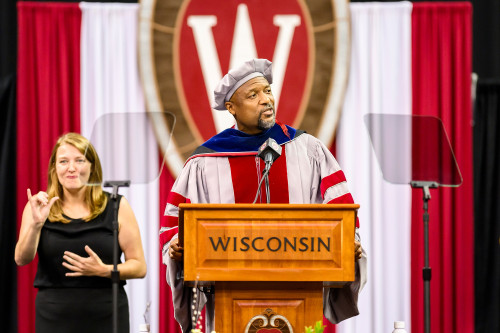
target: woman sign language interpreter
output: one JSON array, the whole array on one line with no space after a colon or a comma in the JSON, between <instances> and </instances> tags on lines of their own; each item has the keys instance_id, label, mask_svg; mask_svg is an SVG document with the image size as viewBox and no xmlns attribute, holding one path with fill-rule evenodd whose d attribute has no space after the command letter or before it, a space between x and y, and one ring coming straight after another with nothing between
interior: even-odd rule
<instances>
[{"instance_id":1,"label":"woman sign language interpreter","mask_svg":"<svg viewBox=\"0 0 500 333\"><path fill-rule=\"evenodd\" d=\"M38 252L38 266L34 286L39 289L35 303L36 317L35 324L37 333L50 332L110 332L112 323L111 302L111 272L113 268L113 224L114 214L110 194L101 190L102 170L98 155L91 143L84 137L76 133L69 133L59 138L52 152L49 164L47 192L41 191L33 195L30 189L27 190L28 201L23 212L21 229L15 252L15 261L19 266L29 264ZM127 279L142 278L146 275L146 264L138 224L131 207L125 197L119 196L118 225L119 256L124 255L124 262L117 264L120 275L119 304L119 332L129 332L128 301L123 285Z\"/></svg>"}]
</instances>

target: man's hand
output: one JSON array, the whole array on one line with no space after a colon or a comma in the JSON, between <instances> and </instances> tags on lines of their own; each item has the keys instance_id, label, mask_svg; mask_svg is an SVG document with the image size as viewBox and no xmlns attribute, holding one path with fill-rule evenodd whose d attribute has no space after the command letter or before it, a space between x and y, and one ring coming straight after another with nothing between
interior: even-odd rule
<instances>
[{"instance_id":1,"label":"man's hand","mask_svg":"<svg viewBox=\"0 0 500 333\"><path fill-rule=\"evenodd\" d=\"M361 243L355 240L355 247L354 252L355 256L355 260L361 259L362 255L362 252Z\"/></svg>"},{"instance_id":2,"label":"man's hand","mask_svg":"<svg viewBox=\"0 0 500 333\"><path fill-rule=\"evenodd\" d=\"M177 262L182 261L183 257L183 249L182 247L178 245L178 239L175 239L170 242L169 250L168 251L170 258Z\"/></svg>"}]
</instances>

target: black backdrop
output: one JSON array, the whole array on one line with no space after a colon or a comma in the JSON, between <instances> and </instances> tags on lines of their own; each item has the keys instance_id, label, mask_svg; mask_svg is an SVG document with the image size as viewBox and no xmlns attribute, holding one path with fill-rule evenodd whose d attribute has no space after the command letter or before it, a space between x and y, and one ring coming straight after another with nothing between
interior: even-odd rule
<instances>
[{"instance_id":1,"label":"black backdrop","mask_svg":"<svg viewBox=\"0 0 500 333\"><path fill-rule=\"evenodd\" d=\"M16 267L14 261L14 248L16 236L16 225L15 192L16 188L15 151L16 147L15 134L16 109L15 106L15 83L14 74L0 77L0 194L0 277L0 324L5 325L1 330L6 329L6 332L16 332L15 327L16 320L10 320L16 317Z\"/></svg>"},{"instance_id":2,"label":"black backdrop","mask_svg":"<svg viewBox=\"0 0 500 333\"><path fill-rule=\"evenodd\" d=\"M476 332L500 332L500 201L500 176L498 169L500 162L500 79L486 79L479 82L477 89L474 113L474 191L475 213L475 312Z\"/></svg>"},{"instance_id":3,"label":"black backdrop","mask_svg":"<svg viewBox=\"0 0 500 333\"><path fill-rule=\"evenodd\" d=\"M500 10L500 0L472 0L473 10L473 70L479 77L474 114L474 163L475 245L475 285L476 333L500 332L500 205L498 201L500 197L500 175L497 171L500 166L500 111L500 23L498 17ZM16 143L15 88L17 35L16 24L16 0L0 0L0 254L0 321L3 332L17 333L16 292L16 269L13 256L16 239L15 202ZM131 0L116 1L112 0L102 0L106 2L138 2ZM362 0L350 2L368 2ZM96 0L86 0L92 2Z\"/></svg>"}]
</instances>

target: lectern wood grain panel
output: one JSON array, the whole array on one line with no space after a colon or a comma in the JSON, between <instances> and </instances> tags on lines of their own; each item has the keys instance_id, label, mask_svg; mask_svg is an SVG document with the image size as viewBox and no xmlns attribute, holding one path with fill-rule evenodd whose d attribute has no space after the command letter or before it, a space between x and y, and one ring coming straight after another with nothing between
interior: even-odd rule
<instances>
[{"instance_id":1,"label":"lectern wood grain panel","mask_svg":"<svg viewBox=\"0 0 500 333\"><path fill-rule=\"evenodd\" d=\"M215 284L216 308L216 332L252 332L252 318L279 317L288 318L288 324L302 332L305 325L311 325L322 318L322 281L334 281L339 285L354 280L354 240L356 212L360 205L350 204L335 205L315 204L181 204L179 216L179 238L184 247L184 281L211 281Z\"/></svg>"}]
</instances>

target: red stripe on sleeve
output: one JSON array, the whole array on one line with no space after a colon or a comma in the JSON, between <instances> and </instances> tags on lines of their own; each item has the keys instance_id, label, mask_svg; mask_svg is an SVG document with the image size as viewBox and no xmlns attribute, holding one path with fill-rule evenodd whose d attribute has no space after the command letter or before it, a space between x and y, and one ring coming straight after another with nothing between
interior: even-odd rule
<instances>
[{"instance_id":1,"label":"red stripe on sleeve","mask_svg":"<svg viewBox=\"0 0 500 333\"><path fill-rule=\"evenodd\" d=\"M322 179L320 187L321 191L322 198L324 198L324 195L327 189L333 186L342 182L345 182L346 180L345 176L342 170L340 170Z\"/></svg>"},{"instance_id":2,"label":"red stripe on sleeve","mask_svg":"<svg viewBox=\"0 0 500 333\"><path fill-rule=\"evenodd\" d=\"M174 228L167 230L161 233L159 239L160 237L160 249L162 249L165 244L169 242L172 238L174 236L178 233L178 227L174 227Z\"/></svg>"},{"instance_id":3,"label":"red stripe on sleeve","mask_svg":"<svg viewBox=\"0 0 500 333\"><path fill-rule=\"evenodd\" d=\"M174 216L164 216L164 220L163 218L161 222L161 227L166 227L168 228L178 226L178 217Z\"/></svg>"},{"instance_id":4,"label":"red stripe on sleeve","mask_svg":"<svg viewBox=\"0 0 500 333\"><path fill-rule=\"evenodd\" d=\"M353 204L354 202L352 195L349 193L348 193L333 199L328 202L328 204Z\"/></svg>"},{"instance_id":5,"label":"red stripe on sleeve","mask_svg":"<svg viewBox=\"0 0 500 333\"><path fill-rule=\"evenodd\" d=\"M178 207L180 203L190 203L191 201L187 198L183 196L178 193L171 191L168 196L167 199L167 203Z\"/></svg>"},{"instance_id":6,"label":"red stripe on sleeve","mask_svg":"<svg viewBox=\"0 0 500 333\"><path fill-rule=\"evenodd\" d=\"M328 202L328 204L353 204L354 202L352 195L349 193L346 194L341 196L333 199ZM356 219L356 227L359 228L359 220L357 216Z\"/></svg>"},{"instance_id":7,"label":"red stripe on sleeve","mask_svg":"<svg viewBox=\"0 0 500 333\"><path fill-rule=\"evenodd\" d=\"M170 216L168 215L163 217L160 221L161 227L172 228L172 229L165 231L160 234L160 248L161 248L172 239L173 236L178 233L178 216ZM190 203L190 200L186 198L178 193L171 191L168 195L167 199L167 203L173 205L177 207L182 203Z\"/></svg>"}]
</instances>

